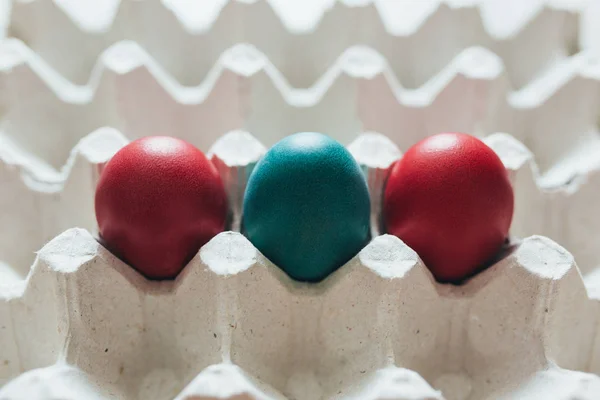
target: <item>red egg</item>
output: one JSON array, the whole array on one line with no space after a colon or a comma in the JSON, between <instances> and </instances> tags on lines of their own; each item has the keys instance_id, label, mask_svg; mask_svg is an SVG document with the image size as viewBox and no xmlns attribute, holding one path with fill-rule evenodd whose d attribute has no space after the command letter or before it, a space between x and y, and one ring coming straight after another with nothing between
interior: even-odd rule
<instances>
[{"instance_id":1,"label":"red egg","mask_svg":"<svg viewBox=\"0 0 600 400\"><path fill-rule=\"evenodd\" d=\"M190 144L172 137L157 136L139 139L129 144L116 153L103 170L96 189L95 206L101 241L115 254L147 277L153 279L167 279L175 277L198 251L200 247L225 228L227 213L227 200L223 185L217 170L201 151Z\"/></svg>"},{"instance_id":2,"label":"red egg","mask_svg":"<svg viewBox=\"0 0 600 400\"><path fill-rule=\"evenodd\" d=\"M416 251L438 281L457 283L472 275L497 254L508 235L513 213L514 195L505 167L495 152L476 137L460 133L442 133L421 141L409 149L392 168L384 194L383 207L385 227L388 233L395 235Z\"/></svg>"}]
</instances>

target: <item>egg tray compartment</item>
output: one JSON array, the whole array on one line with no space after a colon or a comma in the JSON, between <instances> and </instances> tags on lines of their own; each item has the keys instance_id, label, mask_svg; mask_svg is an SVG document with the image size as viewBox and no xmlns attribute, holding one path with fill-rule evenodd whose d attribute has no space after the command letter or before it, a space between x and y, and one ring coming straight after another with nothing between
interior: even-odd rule
<instances>
[{"instance_id":1,"label":"egg tray compartment","mask_svg":"<svg viewBox=\"0 0 600 400\"><path fill-rule=\"evenodd\" d=\"M262 50L293 86L310 87L347 48L359 44L370 46L383 54L401 80L409 87L419 87L441 70L461 51L472 46L484 46L499 55L506 63L510 80L518 87L525 85L549 65L580 49L600 49L600 42L596 23L600 10L593 0L524 1L520 2L465 0L414 2L351 0L334 1L262 0L189 2L185 0L119 1L67 0L53 1L5 1L2 14L5 34L21 39L63 76L79 85L87 82L98 57L105 49L122 40L137 41L171 75L184 85L199 85L223 52L236 43L250 43ZM445 45L438 46L441 37Z\"/></svg>"},{"instance_id":2,"label":"egg tray compartment","mask_svg":"<svg viewBox=\"0 0 600 400\"><path fill-rule=\"evenodd\" d=\"M75 84L56 72L37 54L17 39L9 38L0 43L0 102L3 106L0 128L0 145L34 155L51 170L57 170L64 164L72 147L86 134L104 126L118 129L131 139L155 133L168 133L187 140L205 151L226 132L238 129L253 132L267 147L290 133L308 130L324 132L348 145L361 131L385 132L400 148L406 149L420 139L441 131L462 131L484 136L497 132L509 132L531 149L535 155L546 186L558 186L568 181L583 168L595 168L600 150L598 123L600 119L600 66L598 52L587 50L554 63L520 88L514 89L502 59L482 47L470 47L457 54L446 66L420 86L413 89L406 87L382 55L364 45L347 48L310 88L294 88L288 83L284 72L277 69L264 53L251 45L237 44L224 51L198 86L184 86L134 41L121 41L106 49L98 59L89 82L83 85Z\"/></svg>"}]
</instances>

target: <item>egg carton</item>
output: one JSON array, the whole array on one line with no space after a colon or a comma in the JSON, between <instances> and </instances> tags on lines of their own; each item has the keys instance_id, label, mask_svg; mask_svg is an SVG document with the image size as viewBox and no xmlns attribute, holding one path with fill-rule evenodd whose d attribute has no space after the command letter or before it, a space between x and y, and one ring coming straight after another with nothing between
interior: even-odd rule
<instances>
[{"instance_id":1,"label":"egg carton","mask_svg":"<svg viewBox=\"0 0 600 400\"><path fill-rule=\"evenodd\" d=\"M92 133L75 148L62 176L54 178L56 221L82 227L72 210L87 210L88 229L69 229L42 248L26 278L0 279L0 350L0 379L5 382L16 377L0 391L0 399L243 399L442 399L473 399L552 399L596 399L600 391L600 358L596 345L600 339L600 274L588 274L584 283L571 255L550 239L533 235L517 245L499 262L461 287L437 284L413 251L393 236L379 235L354 259L318 286L295 283L267 260L239 233L225 232L206 245L174 282L149 282L108 252L94 238L93 187L101 166L127 141L120 133L108 128ZM225 182L237 230L245 181L266 148L248 133L236 130L221 138L208 152ZM557 196L539 188L532 154L514 138L501 133L485 138L509 169L517 198L514 229L541 210L533 194L550 204ZM373 229L377 236L378 200L390 166L402 154L386 136L371 132L362 135L348 147L366 173L373 203ZM44 197L39 166L26 164L13 154L12 185L22 184L52 205L51 197ZM590 201L587 214L594 213Z\"/></svg>"},{"instance_id":2,"label":"egg carton","mask_svg":"<svg viewBox=\"0 0 600 400\"><path fill-rule=\"evenodd\" d=\"M457 0L445 2L313 2L240 1L204 2L164 1L0 1L0 24L9 38L0 43L0 181L8 194L0 200L0 333L0 387L0 399L201 399L442 399L599 399L598 300L600 293L599 221L595 208L599 194L600 48L598 29L599 1L514 2ZM148 282L97 244L93 200L94 186L103 165L128 140L160 132L184 138L209 153L226 185L233 216L230 228L238 232L244 184L256 161L270 145L287 134L304 130L322 131L345 143L364 168L371 195L374 242L319 286L300 285L289 280L238 233L223 233L205 246L174 283ZM431 134L451 130L478 134L499 154L511 175L517 200L512 235L527 238L495 266L457 289L435 283L416 255L399 241L378 231L379 199L389 167L412 143ZM570 255L553 241L532 234L547 235L574 253L584 277L583 282Z\"/></svg>"},{"instance_id":3,"label":"egg carton","mask_svg":"<svg viewBox=\"0 0 600 400\"><path fill-rule=\"evenodd\" d=\"M237 129L254 132L268 147L284 136L298 131L311 130L324 132L348 145L359 132L371 131L383 132L401 148L407 148L418 140L441 131L463 131L483 136L496 132L510 132L534 152L547 186L559 186L576 175L575 164L597 164L600 143L597 124L600 117L600 57L593 52L583 52L565 60L521 89L511 90L501 59L486 49L475 47L466 49L439 73L418 89L404 88L381 55L364 46L348 48L315 85L307 89L293 88L262 52L249 45L237 45L224 52L202 84L192 87L183 87L135 42L119 42L103 53L88 84L80 86L66 80L21 42L15 39L7 39L0 44L0 101L4 109L0 131L4 143L32 154L55 169L64 164L70 150L85 134L106 125L124 132L131 139L158 133L171 134L187 140L205 151L224 133Z\"/></svg>"},{"instance_id":4,"label":"egg carton","mask_svg":"<svg viewBox=\"0 0 600 400\"><path fill-rule=\"evenodd\" d=\"M477 45L489 48L504 60L510 80L518 87L525 85L542 70L577 49L599 49L597 19L600 14L593 0L529 0L525 1L479 0L426 1L364 0L238 0L202 1L170 0L124 1L114 0L98 1L90 0L20 1L5 1L3 24L6 33L27 43L63 76L78 84L86 83L100 54L114 43L123 40L137 41L171 75L184 85L199 85L224 51L236 43L250 43L262 50L294 87L309 87L317 80L344 50L358 43L370 46L383 54L403 83L411 87L421 86L442 69L463 49ZM438 46L440 37L444 39L444 46Z\"/></svg>"},{"instance_id":5,"label":"egg carton","mask_svg":"<svg viewBox=\"0 0 600 400\"><path fill-rule=\"evenodd\" d=\"M7 141L57 169L64 164L71 148L86 134L102 126L113 126L134 139L156 129L181 136L205 150L219 137L234 128L257 132L268 146L287 134L304 130L324 131L347 144L361 131L384 131L403 149L420 138L442 130L458 130L484 135L499 131L510 132L534 151L547 185L559 186L574 175L572 159L597 160L598 76L600 0L557 0L547 1L463 0L415 2L382 1L229 0L197 2L183 0L111 1L75 0L4 0L0 2L0 29L8 39L0 47L2 120L0 135ZM146 113L147 108L161 108L161 113ZM430 51L443 37L444 47Z\"/></svg>"},{"instance_id":6,"label":"egg carton","mask_svg":"<svg viewBox=\"0 0 600 400\"><path fill-rule=\"evenodd\" d=\"M295 282L261 255L244 236L235 232L224 232L205 245L174 281L148 281L101 246L87 230L72 227L41 248L26 281L1 286L0 312L2 316L0 369L4 378L27 371L0 389L1 400L40 399L78 400L83 399L287 399L450 399L597 399L600 394L600 332L600 310L597 297L588 294L571 254L548 238L535 235L515 244L491 267L461 286L437 284L414 251L393 235L378 236L353 259L318 285ZM600 280L596 280L595 293L600 293Z\"/></svg>"}]
</instances>

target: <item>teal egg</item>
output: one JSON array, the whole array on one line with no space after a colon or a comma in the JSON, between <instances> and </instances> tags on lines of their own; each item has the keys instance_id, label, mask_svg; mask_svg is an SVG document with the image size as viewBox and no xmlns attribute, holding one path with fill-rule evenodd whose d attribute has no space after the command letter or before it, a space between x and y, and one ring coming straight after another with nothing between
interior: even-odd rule
<instances>
[{"instance_id":1,"label":"teal egg","mask_svg":"<svg viewBox=\"0 0 600 400\"><path fill-rule=\"evenodd\" d=\"M357 254L370 240L370 199L366 181L361 169L350 153L338 142L322 134L306 132L289 136L274 145L256 165L248 181L243 204L242 228L244 233L259 251L295 280L313 282L322 280Z\"/></svg>"}]
</instances>

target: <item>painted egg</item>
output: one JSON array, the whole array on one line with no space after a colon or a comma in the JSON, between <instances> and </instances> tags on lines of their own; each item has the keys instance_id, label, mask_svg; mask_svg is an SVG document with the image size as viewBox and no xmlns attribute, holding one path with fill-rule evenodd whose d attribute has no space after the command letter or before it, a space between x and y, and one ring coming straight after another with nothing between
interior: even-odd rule
<instances>
[{"instance_id":1,"label":"painted egg","mask_svg":"<svg viewBox=\"0 0 600 400\"><path fill-rule=\"evenodd\" d=\"M153 279L167 279L175 277L196 253L200 247L225 228L227 213L227 200L223 185L216 169L200 150L188 143L172 137L157 136L139 139L122 148L105 166L96 189L95 206L101 240L108 249L147 277Z\"/></svg>"},{"instance_id":2,"label":"painted egg","mask_svg":"<svg viewBox=\"0 0 600 400\"><path fill-rule=\"evenodd\" d=\"M350 153L340 144L327 136L317 133L297 133L282 140L272 147L257 164L248 181L243 206L243 232L258 250L295 280L313 282L322 280L358 253L370 240L370 200L367 185L361 169Z\"/></svg>"},{"instance_id":3,"label":"painted egg","mask_svg":"<svg viewBox=\"0 0 600 400\"><path fill-rule=\"evenodd\" d=\"M504 166L494 151L477 138L462 133L443 133L428 138L411 147L393 167L385 189L383 207L385 228L387 232L397 236L416 251L438 281L457 283L472 275L497 254L508 235L513 213L514 197L510 181Z\"/></svg>"}]
</instances>

